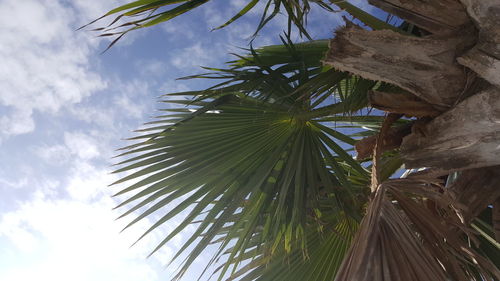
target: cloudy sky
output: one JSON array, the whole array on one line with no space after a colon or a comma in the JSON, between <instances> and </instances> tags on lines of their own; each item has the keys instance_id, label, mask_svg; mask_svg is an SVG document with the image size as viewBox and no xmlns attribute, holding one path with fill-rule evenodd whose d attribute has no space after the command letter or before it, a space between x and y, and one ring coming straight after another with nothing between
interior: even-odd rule
<instances>
[{"instance_id":1,"label":"cloudy sky","mask_svg":"<svg viewBox=\"0 0 500 281\"><path fill-rule=\"evenodd\" d=\"M51 280L100 281L169 280L175 268L165 266L184 238L180 236L152 258L145 258L162 234L160 230L131 248L130 246L151 222L146 220L139 225L119 234L127 219L115 221L120 212L111 209L121 200L109 197L117 190L106 186L118 178L110 173L116 149L127 144L123 139L133 135L132 131L148 120L160 106L155 100L163 93L203 88L205 81L174 81L179 77L200 72L199 66L219 66L230 58L227 54L247 45L247 39L253 32L262 7L223 30L209 32L210 29L223 23L248 1L241 0L215 0L192 13L181 17L165 25L130 34L106 53L99 55L109 42L95 37L94 32L74 30L126 0L70 0L0 0L0 276L1 281ZM341 20L338 14L315 16L309 22L314 39L328 38ZM257 46L279 42L277 35L285 28L283 16L270 23L253 44ZM194 280L196 268L183 280ZM176 225L174 221L162 229L166 232Z\"/></svg>"}]
</instances>

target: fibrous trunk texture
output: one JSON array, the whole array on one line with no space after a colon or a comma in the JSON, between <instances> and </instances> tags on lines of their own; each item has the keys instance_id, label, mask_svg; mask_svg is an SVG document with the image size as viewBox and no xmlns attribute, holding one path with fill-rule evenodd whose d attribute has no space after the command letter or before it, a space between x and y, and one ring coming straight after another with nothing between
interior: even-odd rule
<instances>
[{"instance_id":1,"label":"fibrous trunk texture","mask_svg":"<svg viewBox=\"0 0 500 281\"><path fill-rule=\"evenodd\" d=\"M395 113L404 114L409 117L434 117L440 114L442 112L440 110L436 109L430 104L420 99L414 95L403 91L395 93L391 92L390 93L378 91L370 91L368 95L368 99L371 106L378 109L388 112Z\"/></svg>"},{"instance_id":2,"label":"fibrous trunk texture","mask_svg":"<svg viewBox=\"0 0 500 281\"><path fill-rule=\"evenodd\" d=\"M413 133L404 138L401 148L401 152L406 168L435 167L448 172L483 167L500 165L500 91L493 87L478 94L471 96L452 109L435 118L425 126L425 134L419 133Z\"/></svg>"},{"instance_id":3,"label":"fibrous trunk texture","mask_svg":"<svg viewBox=\"0 0 500 281\"><path fill-rule=\"evenodd\" d=\"M477 45L471 50L464 55L458 58L459 63L471 69L483 78L492 84L500 88L500 0L460 0L466 8L468 13L473 20L479 32L479 37Z\"/></svg>"},{"instance_id":4,"label":"fibrous trunk texture","mask_svg":"<svg viewBox=\"0 0 500 281\"><path fill-rule=\"evenodd\" d=\"M458 0L443 0L439 1L435 0L418 0L414 1L396 0L369 0L369 3L410 22L434 34L439 34L453 32L458 30L469 22L470 20L463 6Z\"/></svg>"},{"instance_id":5,"label":"fibrous trunk texture","mask_svg":"<svg viewBox=\"0 0 500 281\"><path fill-rule=\"evenodd\" d=\"M336 36L330 43L330 49L324 62L340 70L347 71L368 79L387 82L396 85L429 103L439 107L446 108L451 107L457 100L465 88L466 75L463 68L455 62L455 57L465 47L473 43L469 37L456 37L452 36L437 38L423 38L404 35L389 30L367 31L351 24L337 31ZM471 32L467 28L464 32Z\"/></svg>"},{"instance_id":6,"label":"fibrous trunk texture","mask_svg":"<svg viewBox=\"0 0 500 281\"><path fill-rule=\"evenodd\" d=\"M402 144L403 137L411 133L411 128L412 124L406 124L401 126L391 128L383 137L380 146L381 153L398 148ZM377 140L379 134L367 137L360 140L355 144L355 149L357 154L356 159L360 160L368 158L372 156Z\"/></svg>"},{"instance_id":7,"label":"fibrous trunk texture","mask_svg":"<svg viewBox=\"0 0 500 281\"><path fill-rule=\"evenodd\" d=\"M461 213L465 222L468 223L482 212L486 208L500 198L500 167L498 166L493 167L474 169L464 171L460 173L455 182L448 187L446 191L451 199L453 204Z\"/></svg>"}]
</instances>

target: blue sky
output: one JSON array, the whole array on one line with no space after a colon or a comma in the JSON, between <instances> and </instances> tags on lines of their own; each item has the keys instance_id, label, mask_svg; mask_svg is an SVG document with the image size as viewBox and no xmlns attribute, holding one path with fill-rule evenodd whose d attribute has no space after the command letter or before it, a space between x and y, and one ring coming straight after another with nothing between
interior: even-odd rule
<instances>
[{"instance_id":1,"label":"blue sky","mask_svg":"<svg viewBox=\"0 0 500 281\"><path fill-rule=\"evenodd\" d=\"M145 257L163 235L176 224L174 220L133 247L129 247L152 221L147 220L120 234L121 228L127 223L127 219L114 221L121 211L112 210L119 200L110 196L118 190L106 186L117 179L110 166L116 149L128 144L121 139L134 135L131 131L150 119L161 105L156 102L159 95L170 92L198 89L206 86L204 81L174 81L178 77L201 72L199 66L220 66L231 58L228 53L237 51L237 47L245 47L256 26L262 6L223 30L209 32L210 29L223 23L245 4L244 0L214 1L189 14L157 27L131 33L103 55L99 54L109 42L95 37L94 33L74 30L124 1L70 0L0 0L0 196L0 281L52 280L132 281L141 280L169 280L174 268L164 266L183 240L182 235L149 259ZM329 38L341 21L340 15L313 12L309 22L310 30L315 39ZM278 34L285 29L285 17L280 17L270 23L254 42L255 47L279 42ZM202 256L193 272L187 274L184 280L194 280L195 273L204 263Z\"/></svg>"}]
</instances>

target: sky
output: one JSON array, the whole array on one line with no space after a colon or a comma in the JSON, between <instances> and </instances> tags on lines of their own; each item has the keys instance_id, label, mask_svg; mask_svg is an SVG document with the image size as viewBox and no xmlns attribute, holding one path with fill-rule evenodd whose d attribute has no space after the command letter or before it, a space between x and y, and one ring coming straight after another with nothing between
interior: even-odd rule
<instances>
[{"instance_id":1,"label":"sky","mask_svg":"<svg viewBox=\"0 0 500 281\"><path fill-rule=\"evenodd\" d=\"M210 31L230 18L248 2L243 0L213 0L191 13L159 26L130 33L104 54L100 54L110 42L89 31L75 31L79 27L127 0L100 1L96 0L0 0L0 281L52 280L97 281L170 280L176 267L166 265L185 237L181 235L150 258L145 258L162 237L176 225L175 219L134 246L129 247L153 221L149 218L120 234L128 219L115 220L121 211L112 209L121 200L110 196L120 188L107 186L120 177L112 173L116 149L129 144L123 139L134 135L132 131L155 115L155 111L168 105L157 103L159 95L171 92L199 89L207 86L205 81L175 81L179 77L202 72L199 66L220 66L231 58L228 53L238 51L238 47L248 47L248 39L253 32L263 7L259 6L248 15L222 30ZM335 28L342 22L340 14L326 14L315 9L308 20L313 39L323 39L331 37ZM278 34L286 28L285 17L278 17L265 28L254 42L255 47L279 42ZM204 255L183 280L195 280L204 260L210 256Z\"/></svg>"}]
</instances>

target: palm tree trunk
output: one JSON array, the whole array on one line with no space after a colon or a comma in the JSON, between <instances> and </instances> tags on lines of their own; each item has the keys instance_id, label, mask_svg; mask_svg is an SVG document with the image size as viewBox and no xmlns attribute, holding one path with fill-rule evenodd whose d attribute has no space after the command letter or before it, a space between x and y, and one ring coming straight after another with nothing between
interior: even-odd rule
<instances>
[{"instance_id":1,"label":"palm tree trunk","mask_svg":"<svg viewBox=\"0 0 500 281\"><path fill-rule=\"evenodd\" d=\"M433 34L417 37L402 34L387 30L371 31L365 30L351 24L337 31L337 35L331 42L325 63L341 70L351 72L364 78L387 82L398 86L403 90L414 96L415 103L408 103L413 100L407 94L383 93L371 93L369 99L374 107L392 112L421 117L425 115L435 118L421 130L416 130L404 139L401 149L406 168L438 167L444 175L459 170L500 165L500 151L497 147L500 141L500 59L500 0L444 0L440 1L414 0L405 1L395 0L370 0L372 4L400 16L422 28L428 28ZM428 110L422 110L426 105Z\"/></svg>"},{"instance_id":2,"label":"palm tree trunk","mask_svg":"<svg viewBox=\"0 0 500 281\"><path fill-rule=\"evenodd\" d=\"M453 183L436 194L441 210L450 209L449 217L444 217L424 204L419 204L399 193L406 188L390 187L393 200L397 200L407 217L418 230L424 241L422 245L432 252L443 268L446 278L435 273L418 280L484 280L488 279L472 277L471 273L459 265L461 258L479 262L483 276L500 276L500 270L476 254L473 249L462 243L457 233L463 231L466 236L469 223L491 204L495 203L492 224L498 239L499 234L500 162L500 0L369 0L370 3L415 25L421 30L420 37L387 30L368 31L350 23L336 32L336 37L332 39L325 63L343 71L347 71L368 79L387 82L402 88L400 93L370 93L369 99L374 107L411 116L424 117L429 120L423 127L421 122L415 122L411 133L403 138L400 150L406 168L432 168L434 180L460 170L459 176ZM393 273L389 267L385 275L381 275L393 255L398 254L401 261L412 255L384 244L385 235L378 232L383 226L383 210L376 214L368 214L379 218L382 222L376 224L365 218L361 226L367 236L358 235L339 272L338 281L351 280L367 280L371 273L379 278L369 280L399 280L399 272ZM370 268L355 267L357 259L363 260L365 254L372 254L382 252ZM457 261L446 249L454 249L455 254L466 248ZM425 189L432 185L431 181L423 181L419 186ZM407 223L404 218L400 223L395 223L395 227L404 227ZM419 270L409 261L407 271ZM404 236L403 242L413 243L413 238ZM373 238L373 245L362 242L367 238ZM372 201L371 212L375 208ZM424 200L430 200L423 195Z\"/></svg>"},{"instance_id":3,"label":"palm tree trunk","mask_svg":"<svg viewBox=\"0 0 500 281\"><path fill-rule=\"evenodd\" d=\"M341 29L336 32L336 37L330 42L330 50L327 55L325 63L343 71L348 71L368 79L387 82L398 86L440 109L447 109L455 103L466 86L466 74L463 69L456 61L457 54L461 54L466 47L471 47L475 41L475 35L472 27L464 29L465 36L457 35L418 37L406 35L387 30L367 31L349 23L346 28Z\"/></svg>"}]
</instances>

